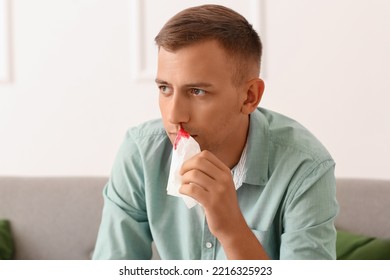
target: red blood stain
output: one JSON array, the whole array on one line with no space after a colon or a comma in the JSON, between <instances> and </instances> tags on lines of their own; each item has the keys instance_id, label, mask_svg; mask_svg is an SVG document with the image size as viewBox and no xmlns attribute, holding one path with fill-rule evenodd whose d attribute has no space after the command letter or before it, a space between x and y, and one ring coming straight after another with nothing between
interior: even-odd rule
<instances>
[{"instance_id":1,"label":"red blood stain","mask_svg":"<svg viewBox=\"0 0 390 280\"><path fill-rule=\"evenodd\" d=\"M174 142L174 148L176 151L178 143L180 142L181 138L186 138L187 140L190 136L191 135L187 132L181 127L180 126L180 130L179 130Z\"/></svg>"}]
</instances>

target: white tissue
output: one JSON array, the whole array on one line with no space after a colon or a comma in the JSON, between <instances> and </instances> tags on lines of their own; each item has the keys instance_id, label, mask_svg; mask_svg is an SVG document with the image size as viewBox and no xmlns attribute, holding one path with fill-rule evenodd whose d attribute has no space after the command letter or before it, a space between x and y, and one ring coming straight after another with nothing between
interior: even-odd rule
<instances>
[{"instance_id":1,"label":"white tissue","mask_svg":"<svg viewBox=\"0 0 390 280\"><path fill-rule=\"evenodd\" d=\"M200 152L200 147L198 143L190 136L188 138L184 137L181 137L177 144L176 148L177 149L173 148L172 153L172 157L169 176L167 188L167 194L173 196L182 197L187 207L191 208L197 204L198 202L192 198L186 195L180 194L179 192L182 182L181 183L182 177L179 173L183 163L187 160Z\"/></svg>"}]
</instances>

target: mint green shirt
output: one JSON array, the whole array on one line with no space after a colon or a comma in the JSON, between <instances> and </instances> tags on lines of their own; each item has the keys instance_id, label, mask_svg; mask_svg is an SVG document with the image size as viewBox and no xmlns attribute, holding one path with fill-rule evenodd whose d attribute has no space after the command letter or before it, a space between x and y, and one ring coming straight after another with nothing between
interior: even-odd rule
<instances>
[{"instance_id":1,"label":"mint green shirt","mask_svg":"<svg viewBox=\"0 0 390 280\"><path fill-rule=\"evenodd\" d=\"M326 150L313 135L295 121L272 111L259 108L250 115L250 124L242 182L242 186L237 191L239 205L247 223L271 259L335 259L335 249L336 233L334 226L334 220L338 211L335 192L334 162ZM101 223L93 259L150 259L152 254L151 244L154 240L161 259L227 259L222 246L209 230L201 205L188 209L181 198L167 195L166 189L170 165L172 146L165 132L161 120L153 120L140 125L129 130L116 158L110 179L103 192L104 206Z\"/></svg>"}]
</instances>

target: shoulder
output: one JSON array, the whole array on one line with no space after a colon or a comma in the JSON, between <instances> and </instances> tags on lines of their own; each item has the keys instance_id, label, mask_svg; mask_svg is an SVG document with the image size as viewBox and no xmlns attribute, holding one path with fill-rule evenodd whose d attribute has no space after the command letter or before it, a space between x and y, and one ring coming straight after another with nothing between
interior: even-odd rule
<instances>
[{"instance_id":1,"label":"shoulder","mask_svg":"<svg viewBox=\"0 0 390 280\"><path fill-rule=\"evenodd\" d=\"M165 137L166 135L164 127L161 119L155 119L140 124L136 126L129 128L126 136L134 139L138 139L142 138L143 139L147 139L157 137Z\"/></svg>"},{"instance_id":2,"label":"shoulder","mask_svg":"<svg viewBox=\"0 0 390 280\"><path fill-rule=\"evenodd\" d=\"M136 126L129 128L126 134L125 138L125 142L130 142L136 144L141 147L147 147L152 145L155 146L164 143L169 140L166 133L161 119L155 119L140 124Z\"/></svg>"},{"instance_id":3,"label":"shoulder","mask_svg":"<svg viewBox=\"0 0 390 280\"><path fill-rule=\"evenodd\" d=\"M129 128L126 133L122 144L119 153L127 157L140 157L144 159L146 155L153 155L157 156L157 154L163 152L170 151L172 147L168 137L163 126L161 119L156 119L145 122L133 127Z\"/></svg>"},{"instance_id":4,"label":"shoulder","mask_svg":"<svg viewBox=\"0 0 390 280\"><path fill-rule=\"evenodd\" d=\"M302 156L310 157L314 160L332 160L331 155L321 142L305 127L295 120L284 115L267 109L259 108L259 112L263 115L267 123L270 148L279 149Z\"/></svg>"}]
</instances>

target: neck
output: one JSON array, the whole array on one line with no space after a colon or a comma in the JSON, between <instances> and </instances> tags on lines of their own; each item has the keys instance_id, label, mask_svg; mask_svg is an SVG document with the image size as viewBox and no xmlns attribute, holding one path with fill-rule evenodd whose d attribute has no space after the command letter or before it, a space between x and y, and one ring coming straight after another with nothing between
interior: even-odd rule
<instances>
[{"instance_id":1,"label":"neck","mask_svg":"<svg viewBox=\"0 0 390 280\"><path fill-rule=\"evenodd\" d=\"M230 139L226 139L224 146L224 151L221 151L219 158L223 161L222 162L231 169L238 164L246 144L249 130L249 116L244 123L239 126L234 136L233 135Z\"/></svg>"}]
</instances>

